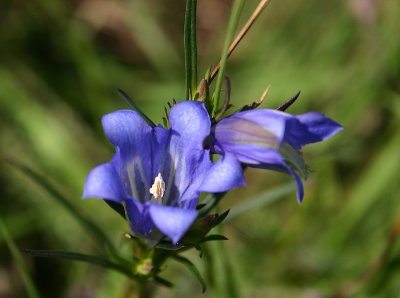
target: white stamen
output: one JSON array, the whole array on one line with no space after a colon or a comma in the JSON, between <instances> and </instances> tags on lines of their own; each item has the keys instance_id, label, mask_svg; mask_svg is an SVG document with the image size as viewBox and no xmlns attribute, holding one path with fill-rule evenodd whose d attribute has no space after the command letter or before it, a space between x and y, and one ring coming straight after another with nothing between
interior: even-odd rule
<instances>
[{"instance_id":1,"label":"white stamen","mask_svg":"<svg viewBox=\"0 0 400 298\"><path fill-rule=\"evenodd\" d=\"M157 177L156 177L152 186L149 190L150 194L152 194L153 195L155 199L162 199L163 196L165 191L165 184L163 179L161 175L161 173L159 173Z\"/></svg>"}]
</instances>

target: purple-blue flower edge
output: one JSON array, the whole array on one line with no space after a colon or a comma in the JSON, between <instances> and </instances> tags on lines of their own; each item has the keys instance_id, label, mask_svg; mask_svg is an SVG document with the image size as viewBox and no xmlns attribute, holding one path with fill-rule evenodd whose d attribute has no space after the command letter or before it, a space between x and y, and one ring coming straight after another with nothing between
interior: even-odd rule
<instances>
[{"instance_id":1,"label":"purple-blue flower edge","mask_svg":"<svg viewBox=\"0 0 400 298\"><path fill-rule=\"evenodd\" d=\"M107 138L116 149L113 159L109 162L95 167L88 175L85 183L83 198L94 197L121 203L125 206L127 219L134 234L155 241L160 238L152 239L155 230L167 236L176 244L185 234L197 217L198 213L196 209L200 192L218 193L227 191L235 187L245 184L240 160L226 151L223 157L213 164L210 158L210 151L203 146L203 140L210 135L211 127L210 117L202 102L186 101L172 107L169 116L170 129L166 129L161 126L151 127L135 111L127 110L121 110L105 115L102 120L103 128Z\"/></svg>"},{"instance_id":2,"label":"purple-blue flower edge","mask_svg":"<svg viewBox=\"0 0 400 298\"><path fill-rule=\"evenodd\" d=\"M212 150L217 153L223 155L232 155L243 164L250 167L260 168L285 172L293 176L297 184L297 197L299 202L302 201L304 193L302 181L300 177L306 178L307 172L307 168L300 152L301 148L307 144L323 141L334 135L344 128L341 125L320 113L315 112L311 112L295 116L281 111L264 109L239 112L223 119L213 126Z\"/></svg>"}]
</instances>

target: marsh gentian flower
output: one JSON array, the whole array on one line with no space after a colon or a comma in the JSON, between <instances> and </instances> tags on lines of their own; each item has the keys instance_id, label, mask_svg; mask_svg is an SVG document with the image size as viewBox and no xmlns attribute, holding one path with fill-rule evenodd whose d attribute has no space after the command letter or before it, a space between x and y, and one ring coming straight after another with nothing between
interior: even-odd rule
<instances>
[{"instance_id":1,"label":"marsh gentian flower","mask_svg":"<svg viewBox=\"0 0 400 298\"><path fill-rule=\"evenodd\" d=\"M217 153L224 155L234 155L236 159L247 166L285 172L290 174L295 178L297 185L297 198L300 203L303 197L303 185L300 176L306 179L307 169L300 151L303 146L307 144L322 141L332 136L342 129L341 125L319 113L313 112L295 116L276 110L260 109L262 110L251 110L236 113L218 122L213 128L213 140L212 149Z\"/></svg>"},{"instance_id":2,"label":"marsh gentian flower","mask_svg":"<svg viewBox=\"0 0 400 298\"><path fill-rule=\"evenodd\" d=\"M144 237L150 241L159 241L159 232L169 237L174 244L178 242L193 223L198 214L196 208L200 192L223 192L244 184L241 165L234 156L227 154L214 164L210 159L210 151L203 148L203 141L210 133L211 124L209 116L203 104L199 102L187 101L172 107L169 117L170 129L166 129L161 126L154 127L146 123L136 111L126 110L117 111L104 116L102 122L105 133L109 141L114 145L116 152L112 160L93 169L88 175L84 189L84 198L95 197L124 204L131 229L136 236Z\"/></svg>"}]
</instances>

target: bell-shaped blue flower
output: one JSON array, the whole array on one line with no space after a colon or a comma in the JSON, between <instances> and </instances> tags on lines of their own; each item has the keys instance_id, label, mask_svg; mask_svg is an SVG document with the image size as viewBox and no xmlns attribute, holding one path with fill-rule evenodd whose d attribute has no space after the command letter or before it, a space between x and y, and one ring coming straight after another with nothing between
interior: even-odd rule
<instances>
[{"instance_id":1,"label":"bell-shaped blue flower","mask_svg":"<svg viewBox=\"0 0 400 298\"><path fill-rule=\"evenodd\" d=\"M275 110L261 109L259 110L250 110L236 113L218 122L213 128L212 150L217 153L224 155L234 155L236 159L247 166L251 167L267 169L285 172L290 174L295 178L297 185L297 197L299 202L301 202L304 194L302 181L300 177L306 178L307 174L307 168L300 152L301 148L307 144L322 141L332 136L344 128L331 119L326 117L322 113L311 112L296 116Z\"/></svg>"},{"instance_id":2,"label":"bell-shaped blue flower","mask_svg":"<svg viewBox=\"0 0 400 298\"><path fill-rule=\"evenodd\" d=\"M102 122L105 133L109 141L114 145L116 152L113 158L110 162L96 167L90 172L86 180L83 197L96 197L124 204L131 229L136 236L144 237L150 241L158 241L160 232L168 237L176 244L184 235L195 220L198 214L196 208L200 192L223 192L244 184L244 180L240 162L233 155L227 154L217 162L213 163L210 158L210 150L203 148L203 140L210 134L211 122L203 103L192 101L186 101L173 106L169 115L170 130L160 126L153 127L145 122L137 112L129 110L117 111L104 116Z\"/></svg>"}]
</instances>

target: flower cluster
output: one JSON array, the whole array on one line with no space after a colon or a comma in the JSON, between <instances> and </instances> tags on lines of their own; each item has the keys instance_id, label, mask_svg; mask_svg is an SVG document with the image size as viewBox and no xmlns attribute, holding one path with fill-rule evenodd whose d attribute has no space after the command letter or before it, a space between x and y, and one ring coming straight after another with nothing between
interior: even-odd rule
<instances>
[{"instance_id":1,"label":"flower cluster","mask_svg":"<svg viewBox=\"0 0 400 298\"><path fill-rule=\"evenodd\" d=\"M175 245L179 242L195 221L199 214L198 207L200 192L221 193L245 184L243 170L246 166L286 172L295 178L298 188L297 196L300 203L303 197L303 186L300 176L305 178L307 170L300 151L304 145L325 140L343 129L339 124L319 113L308 113L296 116L274 110L262 109L237 112L217 122L212 122L203 102L196 101L184 101L173 106L170 111L168 120L170 125L169 129L146 122L141 114L131 110L117 111L104 116L102 122L105 134L116 150L114 157L110 162L98 166L89 173L84 188L84 198L95 197L123 204L132 231L136 237L144 238L149 244L156 244L167 236ZM212 161L211 154L221 155L217 162Z\"/></svg>"}]
</instances>

